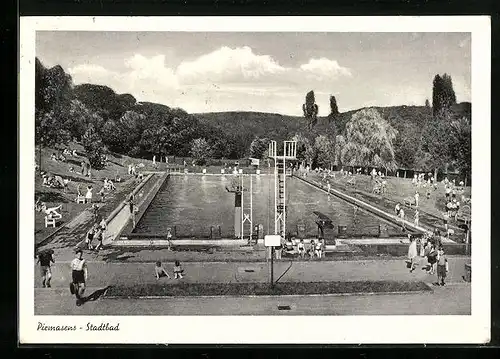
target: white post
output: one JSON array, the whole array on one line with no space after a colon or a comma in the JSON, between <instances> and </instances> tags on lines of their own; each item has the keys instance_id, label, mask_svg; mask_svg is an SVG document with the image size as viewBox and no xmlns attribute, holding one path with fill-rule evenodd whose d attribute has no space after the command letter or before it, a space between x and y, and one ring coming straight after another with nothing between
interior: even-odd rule
<instances>
[{"instance_id":1,"label":"white post","mask_svg":"<svg viewBox=\"0 0 500 359\"><path fill-rule=\"evenodd\" d=\"M250 172L250 237L249 241L251 244L253 233L253 199L252 188L253 190L252 183L252 175Z\"/></svg>"},{"instance_id":2,"label":"white post","mask_svg":"<svg viewBox=\"0 0 500 359\"><path fill-rule=\"evenodd\" d=\"M284 146L283 167L283 212L282 216L283 226L282 224L283 232L283 236L287 235L286 234L285 230L286 230L286 183L286 166L287 144L285 141Z\"/></svg>"},{"instance_id":3,"label":"white post","mask_svg":"<svg viewBox=\"0 0 500 359\"><path fill-rule=\"evenodd\" d=\"M241 199L241 228L240 239L243 239L244 237L244 201L243 182L243 176L244 175L240 174L240 181Z\"/></svg>"},{"instance_id":4,"label":"white post","mask_svg":"<svg viewBox=\"0 0 500 359\"><path fill-rule=\"evenodd\" d=\"M278 194L279 186L278 178L277 159L275 154L274 156L274 166L275 166L274 170L275 180L274 184L275 188L275 201L274 205L275 209L275 234L278 234L278 206L277 208L278 203L277 198L278 198Z\"/></svg>"}]
</instances>

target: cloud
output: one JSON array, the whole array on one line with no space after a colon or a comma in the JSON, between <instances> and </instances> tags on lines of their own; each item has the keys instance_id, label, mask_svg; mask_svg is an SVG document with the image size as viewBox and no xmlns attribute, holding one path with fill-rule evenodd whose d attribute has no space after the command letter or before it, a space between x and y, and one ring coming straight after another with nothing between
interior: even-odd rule
<instances>
[{"instance_id":1,"label":"cloud","mask_svg":"<svg viewBox=\"0 0 500 359\"><path fill-rule=\"evenodd\" d=\"M150 80L159 85L174 88L178 87L178 83L176 74L172 69L165 66L165 55L158 55L148 58L140 54L135 54L134 56L125 60L125 66L132 71L127 74L131 81L135 82L139 82L143 80Z\"/></svg>"},{"instance_id":2,"label":"cloud","mask_svg":"<svg viewBox=\"0 0 500 359\"><path fill-rule=\"evenodd\" d=\"M327 102L332 79L342 76L350 76L350 70L339 65L337 61L324 58L310 60L306 63L292 67L284 67L269 55L256 54L249 46L232 48L224 47L191 60L185 60L175 68L167 66L165 55L161 54L150 57L137 53L123 61L124 70L117 72L96 64L81 64L69 69L75 84L84 83L91 83L109 86L119 93L130 93L139 101L159 102L171 106L180 106L189 111L201 112L205 109L234 109L275 110L286 103L290 113L299 112L301 104L307 91L314 89L316 94Z\"/></svg>"},{"instance_id":3,"label":"cloud","mask_svg":"<svg viewBox=\"0 0 500 359\"><path fill-rule=\"evenodd\" d=\"M344 76L348 77L352 76L351 70L349 68L340 66L336 60L331 60L323 57L318 59L310 59L308 63L300 65L300 68L306 75L313 78L317 80L326 80L335 79Z\"/></svg>"},{"instance_id":4,"label":"cloud","mask_svg":"<svg viewBox=\"0 0 500 359\"><path fill-rule=\"evenodd\" d=\"M101 66L92 64L81 64L74 67L68 69L69 74L71 75L75 83L97 83L102 84L114 75L120 75L108 70Z\"/></svg>"},{"instance_id":5,"label":"cloud","mask_svg":"<svg viewBox=\"0 0 500 359\"><path fill-rule=\"evenodd\" d=\"M178 67L176 73L179 79L183 83L196 83L201 81L218 82L230 82L240 80L247 80L258 79L268 75L272 75L285 72L287 69L283 67L269 55L256 55L249 46L233 48L223 47L208 54L203 55L194 60L182 62Z\"/></svg>"}]
</instances>

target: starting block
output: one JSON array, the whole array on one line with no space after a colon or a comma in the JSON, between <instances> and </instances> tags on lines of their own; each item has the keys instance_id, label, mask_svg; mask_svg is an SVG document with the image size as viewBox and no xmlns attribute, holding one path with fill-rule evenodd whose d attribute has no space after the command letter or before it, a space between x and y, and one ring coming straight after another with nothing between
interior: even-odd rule
<instances>
[{"instance_id":1,"label":"starting block","mask_svg":"<svg viewBox=\"0 0 500 359\"><path fill-rule=\"evenodd\" d=\"M225 169L221 169L220 172L221 174L225 174Z\"/></svg>"},{"instance_id":2,"label":"starting block","mask_svg":"<svg viewBox=\"0 0 500 359\"><path fill-rule=\"evenodd\" d=\"M203 175L204 174L206 174L206 170L204 167L202 170Z\"/></svg>"}]
</instances>

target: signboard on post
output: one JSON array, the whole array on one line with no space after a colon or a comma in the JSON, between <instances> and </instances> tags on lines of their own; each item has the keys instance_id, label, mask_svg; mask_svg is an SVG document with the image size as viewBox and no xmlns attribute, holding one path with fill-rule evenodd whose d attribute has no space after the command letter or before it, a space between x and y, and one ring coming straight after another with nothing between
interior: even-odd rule
<instances>
[{"instance_id":1,"label":"signboard on post","mask_svg":"<svg viewBox=\"0 0 500 359\"><path fill-rule=\"evenodd\" d=\"M277 247L281 245L281 236L279 235L265 235L264 238L264 245L267 247Z\"/></svg>"}]
</instances>

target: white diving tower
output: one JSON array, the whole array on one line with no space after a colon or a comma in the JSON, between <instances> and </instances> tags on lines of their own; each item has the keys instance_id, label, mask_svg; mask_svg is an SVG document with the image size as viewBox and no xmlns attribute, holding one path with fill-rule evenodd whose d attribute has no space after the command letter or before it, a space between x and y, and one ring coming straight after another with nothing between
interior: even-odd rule
<instances>
[{"instance_id":1,"label":"white diving tower","mask_svg":"<svg viewBox=\"0 0 500 359\"><path fill-rule=\"evenodd\" d=\"M278 151L276 141L270 141L268 152L268 157L274 160L274 171L275 213L274 219L275 223L275 235L280 235L284 238L286 235L286 176L287 169L286 164L287 161L296 161L296 155L297 141L284 141L283 148L283 152Z\"/></svg>"}]
</instances>

